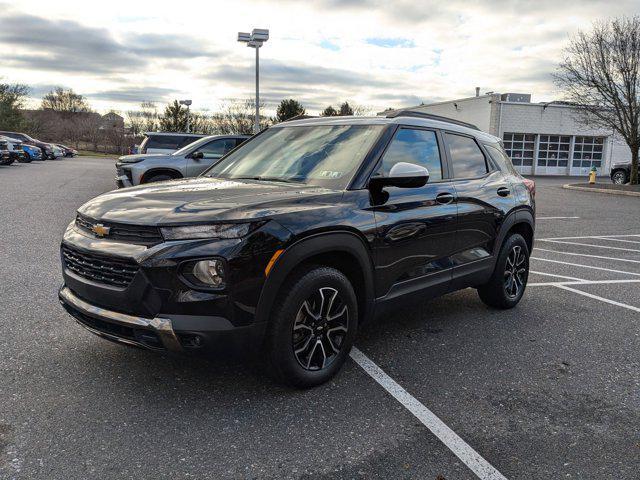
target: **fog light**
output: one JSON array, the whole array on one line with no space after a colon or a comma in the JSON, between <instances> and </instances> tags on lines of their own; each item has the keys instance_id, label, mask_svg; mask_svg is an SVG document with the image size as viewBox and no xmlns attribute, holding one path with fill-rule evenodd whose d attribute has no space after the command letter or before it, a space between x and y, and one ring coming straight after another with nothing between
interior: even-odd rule
<instances>
[{"instance_id":1,"label":"fog light","mask_svg":"<svg viewBox=\"0 0 640 480\"><path fill-rule=\"evenodd\" d=\"M195 278L204 284L214 287L222 287L224 284L224 274L223 261L215 259L206 260L198 261L194 264L192 272Z\"/></svg>"}]
</instances>

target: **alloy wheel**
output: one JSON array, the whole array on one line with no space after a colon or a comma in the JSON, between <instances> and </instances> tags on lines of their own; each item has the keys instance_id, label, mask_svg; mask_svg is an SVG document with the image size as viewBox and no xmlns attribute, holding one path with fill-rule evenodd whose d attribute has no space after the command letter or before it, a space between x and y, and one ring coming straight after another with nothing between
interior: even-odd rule
<instances>
[{"instance_id":1,"label":"alloy wheel","mask_svg":"<svg viewBox=\"0 0 640 480\"><path fill-rule=\"evenodd\" d=\"M626 179L626 175L622 172L616 172L613 176L613 183L616 184L624 184Z\"/></svg>"},{"instance_id":2,"label":"alloy wheel","mask_svg":"<svg viewBox=\"0 0 640 480\"><path fill-rule=\"evenodd\" d=\"M506 261L504 275L504 288L506 293L509 298L517 298L522 292L525 285L528 267L527 257L521 246L516 245L510 251Z\"/></svg>"},{"instance_id":3,"label":"alloy wheel","mask_svg":"<svg viewBox=\"0 0 640 480\"><path fill-rule=\"evenodd\" d=\"M349 308L340 296L336 289L329 287L321 287L304 301L299 309L293 326L292 339L293 349L298 363L306 370L321 370L328 367L334 361L341 351L349 328Z\"/></svg>"}]
</instances>

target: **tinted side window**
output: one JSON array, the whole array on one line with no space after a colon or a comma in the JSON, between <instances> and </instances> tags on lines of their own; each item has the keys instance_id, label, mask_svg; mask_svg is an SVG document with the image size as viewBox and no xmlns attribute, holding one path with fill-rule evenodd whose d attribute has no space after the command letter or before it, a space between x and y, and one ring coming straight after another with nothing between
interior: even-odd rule
<instances>
[{"instance_id":1,"label":"tinted side window","mask_svg":"<svg viewBox=\"0 0 640 480\"><path fill-rule=\"evenodd\" d=\"M442 179L442 168L439 150L435 132L431 131L414 129L402 128L396 134L386 151L382 160L382 164L377 173L387 176L394 165L400 162L404 162L416 164L427 168L429 172L429 181L436 181Z\"/></svg>"},{"instance_id":2,"label":"tinted side window","mask_svg":"<svg viewBox=\"0 0 640 480\"><path fill-rule=\"evenodd\" d=\"M220 140L215 140L198 149L206 155L216 155L221 156L229 151L235 147L235 141L232 139L218 139Z\"/></svg>"},{"instance_id":3,"label":"tinted side window","mask_svg":"<svg viewBox=\"0 0 640 480\"><path fill-rule=\"evenodd\" d=\"M179 141L178 146L178 148L181 148L190 144L201 138L202 137L183 136L185 137L177 137Z\"/></svg>"},{"instance_id":4,"label":"tinted side window","mask_svg":"<svg viewBox=\"0 0 640 480\"><path fill-rule=\"evenodd\" d=\"M510 159L504 151L496 146L492 145L485 144L486 149L494 161L500 168L503 171L511 172L512 173L517 173Z\"/></svg>"},{"instance_id":5,"label":"tinted side window","mask_svg":"<svg viewBox=\"0 0 640 480\"><path fill-rule=\"evenodd\" d=\"M451 158L453 169L454 178L471 178L483 176L488 172L485 157L477 144L473 138L447 133L445 135Z\"/></svg>"},{"instance_id":6,"label":"tinted side window","mask_svg":"<svg viewBox=\"0 0 640 480\"><path fill-rule=\"evenodd\" d=\"M145 145L146 149L164 149L177 150L180 144L184 137L176 136L163 136L150 136L147 141Z\"/></svg>"}]
</instances>

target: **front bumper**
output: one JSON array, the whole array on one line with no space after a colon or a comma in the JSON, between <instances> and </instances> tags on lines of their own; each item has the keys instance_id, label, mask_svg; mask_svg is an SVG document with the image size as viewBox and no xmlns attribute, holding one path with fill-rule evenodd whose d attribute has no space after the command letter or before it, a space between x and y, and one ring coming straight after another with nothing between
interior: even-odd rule
<instances>
[{"instance_id":1,"label":"front bumper","mask_svg":"<svg viewBox=\"0 0 640 480\"><path fill-rule=\"evenodd\" d=\"M133 186L127 175L121 175L115 177L115 180L117 188L124 188Z\"/></svg>"},{"instance_id":2,"label":"front bumper","mask_svg":"<svg viewBox=\"0 0 640 480\"><path fill-rule=\"evenodd\" d=\"M78 323L93 333L104 338L121 343L142 347L154 350L183 351L182 346L175 333L170 319L160 318L149 319L116 312L89 304L75 295L68 287L64 286L59 290L59 300L63 307L75 318Z\"/></svg>"}]
</instances>

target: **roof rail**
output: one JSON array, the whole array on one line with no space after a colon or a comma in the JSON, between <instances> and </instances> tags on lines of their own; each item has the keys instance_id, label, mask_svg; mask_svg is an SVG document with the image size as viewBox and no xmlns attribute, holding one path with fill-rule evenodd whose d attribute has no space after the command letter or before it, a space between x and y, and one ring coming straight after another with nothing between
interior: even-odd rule
<instances>
[{"instance_id":1,"label":"roof rail","mask_svg":"<svg viewBox=\"0 0 640 480\"><path fill-rule=\"evenodd\" d=\"M442 116L410 110L397 110L386 115L386 118L394 118L404 116L434 120L458 125L480 131L480 129L475 125L469 123L454 119Z\"/></svg>"}]
</instances>

